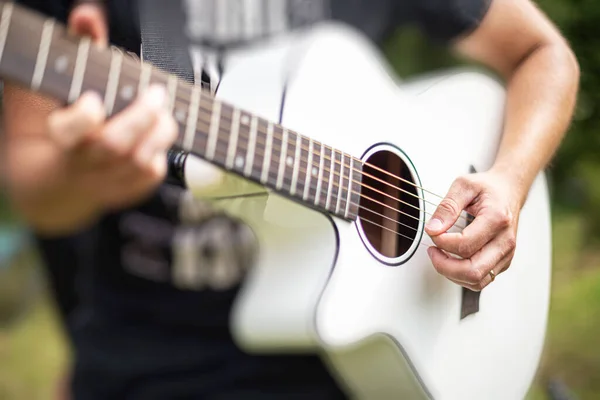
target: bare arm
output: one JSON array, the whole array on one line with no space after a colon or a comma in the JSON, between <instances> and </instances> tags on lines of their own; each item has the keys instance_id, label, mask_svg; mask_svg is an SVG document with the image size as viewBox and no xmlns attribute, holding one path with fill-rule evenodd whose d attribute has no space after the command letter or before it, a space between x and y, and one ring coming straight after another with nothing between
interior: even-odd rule
<instances>
[{"instance_id":1,"label":"bare arm","mask_svg":"<svg viewBox=\"0 0 600 400\"><path fill-rule=\"evenodd\" d=\"M576 59L567 42L553 25L530 0L495 0L479 28L470 35L456 42L456 49L465 56L480 61L494 69L507 80L508 92L504 135L494 168L508 174L519 189L521 206L535 177L548 163L558 147L567 130L573 114L579 82L579 68Z\"/></svg>"},{"instance_id":2,"label":"bare arm","mask_svg":"<svg viewBox=\"0 0 600 400\"><path fill-rule=\"evenodd\" d=\"M437 271L455 283L479 291L492 282L495 276L509 268L514 255L519 215L534 179L547 164L559 146L568 128L574 109L579 80L579 66L568 44L558 31L530 0L494 0L483 21L474 32L456 42L455 47L461 54L490 66L503 76L507 83L507 98L503 137L493 166L489 171L461 177L455 181L426 226L426 230L436 246L429 249L429 254ZM475 216L475 221L460 233L447 233L448 229L455 223L463 209ZM449 256L446 252L460 256L462 260Z\"/></svg>"}]
</instances>

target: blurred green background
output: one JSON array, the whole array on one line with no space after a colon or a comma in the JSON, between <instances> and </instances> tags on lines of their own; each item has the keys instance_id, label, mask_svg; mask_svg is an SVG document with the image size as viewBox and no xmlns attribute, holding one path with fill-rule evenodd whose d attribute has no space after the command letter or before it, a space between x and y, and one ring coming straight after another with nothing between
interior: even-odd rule
<instances>
[{"instance_id":1,"label":"blurred green background","mask_svg":"<svg viewBox=\"0 0 600 400\"><path fill-rule=\"evenodd\" d=\"M600 3L595 0L539 0L538 5L555 21L572 45L578 57L582 69L581 87L575 119L568 135L548 170L551 183L553 207L554 266L551 311L543 357L536 381L530 392L530 399L548 399L546 388L553 379L566 384L576 399L600 399L600 133ZM56 393L58 382L67 372L70 351L52 301L44 284L43 269L39 268L35 255L23 247L23 251L14 243L28 243L2 199L0 203L0 217L2 221L0 232L0 271L0 400L24 400L51 399ZM417 31L401 32L384 49L400 75L406 77L429 70L452 66L458 63L446 50L427 43Z\"/></svg>"}]
</instances>

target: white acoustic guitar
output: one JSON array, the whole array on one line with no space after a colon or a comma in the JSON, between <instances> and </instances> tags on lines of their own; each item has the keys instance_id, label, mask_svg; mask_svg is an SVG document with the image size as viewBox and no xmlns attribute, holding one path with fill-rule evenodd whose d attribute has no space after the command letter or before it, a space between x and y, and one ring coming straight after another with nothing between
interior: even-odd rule
<instances>
[{"instance_id":1,"label":"white acoustic guitar","mask_svg":"<svg viewBox=\"0 0 600 400\"><path fill-rule=\"evenodd\" d=\"M177 146L197 155L186 163L188 184L227 212L244 220L252 229L259 244L257 260L241 290L232 315L232 329L240 346L250 352L317 351L353 399L520 399L525 396L535 374L543 346L549 302L551 259L550 213L546 182L541 174L534 183L521 215L516 253L511 268L480 293L465 290L436 273L425 251L430 242L422 227L456 177L474 171L486 171L494 160L501 134L505 94L503 87L484 73L459 70L425 78L409 84L396 81L377 52L359 34L339 25L320 25L232 55L216 98L163 72L122 56L122 52L96 49L88 40L68 36L62 25L3 1L0 29L0 72L4 78L71 102L87 89L103 93L108 114L117 113L151 82L166 83L171 97L169 106L181 124ZM219 170L213 190L196 177L207 176L206 161ZM461 230L469 222L464 214L453 229Z\"/></svg>"}]
</instances>

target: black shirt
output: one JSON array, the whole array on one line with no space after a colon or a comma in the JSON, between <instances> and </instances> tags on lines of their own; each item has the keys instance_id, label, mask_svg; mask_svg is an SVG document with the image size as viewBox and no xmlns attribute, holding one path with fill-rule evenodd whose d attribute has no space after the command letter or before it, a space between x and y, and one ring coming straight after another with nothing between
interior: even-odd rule
<instances>
[{"instance_id":1,"label":"black shirt","mask_svg":"<svg viewBox=\"0 0 600 400\"><path fill-rule=\"evenodd\" d=\"M198 267L212 269L214 278L223 266L218 259L219 254L227 253L228 246L238 243L246 244L249 237L244 226L224 217L201 213L203 205L191 199L180 186L164 183L150 199L136 207L107 215L91 229L65 238L39 238L40 247L49 270L60 270L65 265L78 271L73 282L78 294L76 306L70 303L67 323L75 348L74 394L76 399L137 399L192 398L245 399L344 398L318 358L310 356L251 357L238 350L231 339L228 328L229 311L239 284L238 280L208 279L191 283L181 279L177 264L176 238L192 231L204 246L198 257ZM377 44L381 44L397 27L415 23L434 39L446 42L475 28L488 10L488 0L279 0L288 6L284 24L291 28L326 19L343 21L361 30ZM133 0L106 0L110 24L110 41L139 55L141 43L137 7ZM193 45L207 47L240 44L234 34L222 39L211 28L211 20L196 21ZM64 22L72 6L73 0L18 0ZM194 9L187 0L181 9L188 20L200 19L216 0L199 0L195 3L205 8ZM245 245L240 247L246 251L239 254L234 267L242 271L249 254ZM192 223L180 217L187 212L197 212L205 216ZM176 8L180 1L158 1ZM274 2L256 1L261 7ZM217 239L224 233L229 242ZM251 40L259 40L262 35L258 34Z\"/></svg>"}]
</instances>

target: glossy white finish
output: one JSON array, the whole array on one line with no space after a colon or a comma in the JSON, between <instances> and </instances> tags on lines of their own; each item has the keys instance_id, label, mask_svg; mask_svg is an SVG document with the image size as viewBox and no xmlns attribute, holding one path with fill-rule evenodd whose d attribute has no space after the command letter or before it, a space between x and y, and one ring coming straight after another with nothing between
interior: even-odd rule
<instances>
[{"instance_id":1,"label":"glossy white finish","mask_svg":"<svg viewBox=\"0 0 600 400\"><path fill-rule=\"evenodd\" d=\"M461 288L437 274L426 253L426 246L418 246L413 256L402 265L388 267L373 257L360 239L356 224L329 217L231 177L219 193L231 197L214 203L249 222L260 242L259 257L240 294L231 318L234 334L240 346L250 352L317 351L326 360L353 397L364 399L397 399L426 397L425 391L434 399L523 399L535 374L543 345L548 311L551 261L550 214L545 178L540 174L533 187L520 219L517 248L512 267L481 293L480 312L460 320ZM503 115L504 89L495 81L480 72L449 71L406 87L392 76L378 55L361 37L340 26L322 26L305 35L240 56L223 80L218 97L277 122L283 84L288 81L282 125L359 157L375 143L390 143L400 148L412 162L423 187L443 196L455 178L468 172L471 165L481 172L490 167L499 143ZM192 178L194 162L188 165L188 181L198 195L204 195L202 182ZM237 195L255 191L264 194L250 198ZM422 191L426 200L438 203L440 199ZM431 205L422 203L429 214L435 210ZM422 243L431 243L424 235Z\"/></svg>"}]
</instances>

